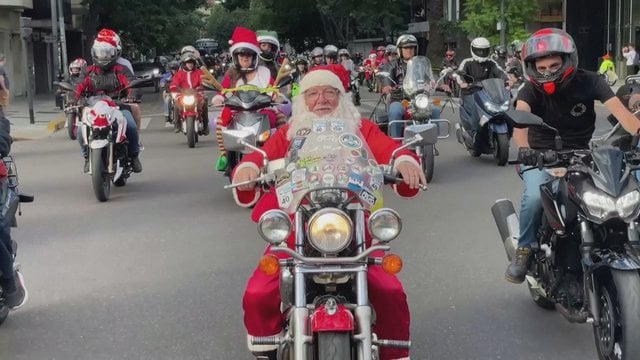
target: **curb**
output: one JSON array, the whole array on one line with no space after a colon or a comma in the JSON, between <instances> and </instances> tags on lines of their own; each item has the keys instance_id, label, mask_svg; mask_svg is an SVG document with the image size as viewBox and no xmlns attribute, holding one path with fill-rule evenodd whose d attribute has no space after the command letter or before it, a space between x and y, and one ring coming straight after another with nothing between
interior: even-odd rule
<instances>
[{"instance_id":1,"label":"curb","mask_svg":"<svg viewBox=\"0 0 640 360\"><path fill-rule=\"evenodd\" d=\"M47 131L50 133L56 132L64 127L66 120L65 116L61 114L61 117L57 119L49 121L47 124Z\"/></svg>"}]
</instances>

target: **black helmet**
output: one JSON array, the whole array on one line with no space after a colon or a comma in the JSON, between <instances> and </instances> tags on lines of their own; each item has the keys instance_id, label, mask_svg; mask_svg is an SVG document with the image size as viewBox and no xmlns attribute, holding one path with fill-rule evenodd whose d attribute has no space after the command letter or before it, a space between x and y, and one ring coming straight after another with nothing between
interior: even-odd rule
<instances>
[{"instance_id":1,"label":"black helmet","mask_svg":"<svg viewBox=\"0 0 640 360\"><path fill-rule=\"evenodd\" d=\"M553 94L557 88L559 89L566 85L574 76L578 65L578 56L575 43L570 35L563 30L552 28L546 28L537 31L527 40L522 48L522 52L524 71L527 78L537 89L547 94ZM546 72L542 73L538 72L535 64L537 60L552 55L559 55L562 60L562 64L554 73Z\"/></svg>"},{"instance_id":2,"label":"black helmet","mask_svg":"<svg viewBox=\"0 0 640 360\"><path fill-rule=\"evenodd\" d=\"M172 70L178 70L180 66L180 63L178 61L174 60L173 60L168 63L168 68Z\"/></svg>"},{"instance_id":3,"label":"black helmet","mask_svg":"<svg viewBox=\"0 0 640 360\"><path fill-rule=\"evenodd\" d=\"M302 64L306 66L308 66L308 60L303 57L299 57L295 60L294 64L297 65Z\"/></svg>"},{"instance_id":4,"label":"black helmet","mask_svg":"<svg viewBox=\"0 0 640 360\"><path fill-rule=\"evenodd\" d=\"M506 51L503 46L500 45L495 48L495 52L498 57L505 57L506 55Z\"/></svg>"}]
</instances>

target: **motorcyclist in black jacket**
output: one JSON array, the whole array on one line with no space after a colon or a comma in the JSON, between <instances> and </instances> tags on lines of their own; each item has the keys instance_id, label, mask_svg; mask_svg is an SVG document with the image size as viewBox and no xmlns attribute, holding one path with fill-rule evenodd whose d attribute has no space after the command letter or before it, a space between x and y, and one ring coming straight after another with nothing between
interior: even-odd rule
<instances>
[{"instance_id":1,"label":"motorcyclist in black jacket","mask_svg":"<svg viewBox=\"0 0 640 360\"><path fill-rule=\"evenodd\" d=\"M460 113L460 120L464 128L473 138L479 129L479 117L477 113L473 94L481 89L475 87L470 89L468 84L479 83L484 80L492 78L501 78L506 80L507 76L503 69L501 69L497 63L490 58L490 43L486 38L480 37L473 40L470 47L472 57L463 60L460 64L458 69L460 74L457 73L453 75L461 89L462 106Z\"/></svg>"},{"instance_id":2,"label":"motorcyclist in black jacket","mask_svg":"<svg viewBox=\"0 0 640 360\"><path fill-rule=\"evenodd\" d=\"M15 246L11 238L10 231L10 221L0 210L0 283L2 290L5 305L11 309L16 309L24 304L28 298L27 293L21 273L17 270L14 271ZM10 124L9 120L5 116L2 108L0 105L0 160L9 154L11 149ZM0 177L5 177L0 181L6 181L7 172L4 163L2 163L3 173Z\"/></svg>"}]
</instances>

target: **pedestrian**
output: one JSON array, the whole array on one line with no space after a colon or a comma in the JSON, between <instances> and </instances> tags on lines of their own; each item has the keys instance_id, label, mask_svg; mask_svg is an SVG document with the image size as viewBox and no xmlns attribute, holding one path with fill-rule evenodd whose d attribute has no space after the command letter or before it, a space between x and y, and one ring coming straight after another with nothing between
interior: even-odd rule
<instances>
[{"instance_id":1,"label":"pedestrian","mask_svg":"<svg viewBox=\"0 0 640 360\"><path fill-rule=\"evenodd\" d=\"M2 53L0 53L0 106L5 113L7 111L9 103L9 93L10 85L8 76L5 69L5 55Z\"/></svg>"},{"instance_id":2,"label":"pedestrian","mask_svg":"<svg viewBox=\"0 0 640 360\"><path fill-rule=\"evenodd\" d=\"M627 75L634 75L638 73L638 66L639 62L638 55L633 44L630 43L626 46L622 48L622 53L626 60L627 71Z\"/></svg>"}]
</instances>

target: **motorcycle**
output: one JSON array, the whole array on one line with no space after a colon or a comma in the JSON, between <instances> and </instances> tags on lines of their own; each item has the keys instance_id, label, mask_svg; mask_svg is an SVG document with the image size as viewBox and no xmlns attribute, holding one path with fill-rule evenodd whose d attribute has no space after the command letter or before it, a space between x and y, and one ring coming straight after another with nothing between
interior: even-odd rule
<instances>
[{"instance_id":1,"label":"motorcycle","mask_svg":"<svg viewBox=\"0 0 640 360\"><path fill-rule=\"evenodd\" d=\"M361 99L359 91L359 86L360 88L358 77L356 76L351 76L349 87L349 91L351 92L352 101L354 105L359 106L360 106L361 102Z\"/></svg>"},{"instance_id":2,"label":"motorcycle","mask_svg":"<svg viewBox=\"0 0 640 360\"><path fill-rule=\"evenodd\" d=\"M438 132L432 127L426 128L419 125L407 127L413 137L392 154L391 164L381 166L361 155L354 158L353 151L346 148L331 146L329 152L320 146L306 152L319 160L315 162L300 161L292 152L288 158L269 162L265 151L255 146L255 134L241 130L227 130L223 132L224 146L235 151L253 150L262 154L265 171L256 180L224 186L228 189L254 182L275 188L279 207L265 212L258 222L258 231L262 238L271 245L271 252L283 252L290 257L281 259L269 254L261 257L259 269L266 274L275 275L279 273L281 308L286 316L282 335L267 337L252 337L252 345L276 345L278 360L378 359L379 347L411 348L410 340L378 339L372 328L374 317L368 294L367 273L369 265L382 265L383 270L395 276L401 269L401 258L391 253L378 258L373 253L390 250L389 243L400 235L401 219L393 209L381 208L381 185L398 180L389 171L399 150L435 141ZM369 246L365 239L365 225L377 243ZM286 243L291 231L295 231L295 244L290 248ZM340 127L332 122L326 131L332 132ZM340 136L351 135L350 141L365 146L351 134L347 133ZM323 174L312 169L326 169ZM326 232L332 232L330 237L322 236ZM306 142L313 142L314 138L306 138Z\"/></svg>"},{"instance_id":3,"label":"motorcycle","mask_svg":"<svg viewBox=\"0 0 640 360\"><path fill-rule=\"evenodd\" d=\"M402 104L405 109L403 120L396 120L388 121L388 113L376 118L376 122L383 129L395 124L404 126L408 124L417 125L424 125L436 128L438 135L436 139L444 139L449 137L450 122L445 119L432 119L433 108L440 105L440 100L433 96L434 89L430 88L433 77L430 61L425 56L415 56L407 62L407 66L402 88L397 88L407 100L403 100ZM412 148L419 157L422 170L428 183L433 179L435 164L435 157L438 153L435 147L436 141ZM395 83L388 72L378 72L379 78L387 78ZM396 139L404 141L407 136Z\"/></svg>"},{"instance_id":4,"label":"motorcycle","mask_svg":"<svg viewBox=\"0 0 640 360\"><path fill-rule=\"evenodd\" d=\"M268 93L278 92L280 88L287 85L290 81L290 76L280 83L278 88L270 88L260 89L252 85L245 85L232 89L226 89L224 92L231 95L225 99L224 103L233 113L228 128L230 130L243 130L248 131L255 135L255 143L252 145L260 147L271 137L273 131L271 123L267 114L259 111L274 106L281 106L290 104L286 99L284 104L272 102L272 96ZM225 175L230 177L233 169L242 159L242 152L227 149L227 167L225 171ZM290 111L285 111L285 115L290 115Z\"/></svg>"},{"instance_id":5,"label":"motorcycle","mask_svg":"<svg viewBox=\"0 0 640 360\"><path fill-rule=\"evenodd\" d=\"M479 118L475 120L479 122L480 127L475 138L458 122L455 127L457 140L465 147L473 157L478 157L482 154L492 154L498 165L503 166L507 163L509 154L509 144L513 131L512 127L507 121L504 114L512 107L510 100L511 94L506 88L503 79L492 78L484 80L479 83L476 82L469 84L469 88L476 88L481 89L472 95L475 103L476 112Z\"/></svg>"},{"instance_id":6,"label":"motorcycle","mask_svg":"<svg viewBox=\"0 0 640 360\"><path fill-rule=\"evenodd\" d=\"M77 131L80 120L80 116L84 109L74 101L73 95L75 92L74 86L67 82L54 82L54 85L58 86L63 93L64 100L62 107L65 113L65 125L68 131L68 135L71 140L77 140Z\"/></svg>"},{"instance_id":7,"label":"motorcycle","mask_svg":"<svg viewBox=\"0 0 640 360\"><path fill-rule=\"evenodd\" d=\"M207 103L206 98L196 89L184 89L175 96L175 116L177 116L175 125L181 132L187 136L187 143L189 148L193 148L199 140L199 136L203 134L205 126L209 126L202 117L199 111L199 109L203 103Z\"/></svg>"},{"instance_id":8,"label":"motorcycle","mask_svg":"<svg viewBox=\"0 0 640 360\"><path fill-rule=\"evenodd\" d=\"M605 143L611 137L604 137L599 145L586 150L561 150L549 151L539 156L537 169L543 169L553 177L540 187L544 215L532 251L530 267L525 279L532 299L540 307L557 310L571 323L592 323L599 359L616 359L621 360L640 359L640 257L640 239L637 222L640 211L640 193L633 172L640 170L640 155L635 145L626 151ZM517 216L511 201L502 199L492 205L492 212L509 259L514 256L519 232ZM556 150L563 147L557 130L545 124L539 117L527 112L509 111L508 116L518 127L541 126L556 133Z\"/></svg>"},{"instance_id":9,"label":"motorcycle","mask_svg":"<svg viewBox=\"0 0 640 360\"><path fill-rule=\"evenodd\" d=\"M80 127L83 145L88 146L89 174L92 179L92 185L96 198L101 202L107 201L110 195L110 189L111 182L118 187L125 186L128 179L133 171L130 157L128 153L126 133L126 119L117 106L109 106L113 102L110 97L102 95L89 97L85 106ZM132 81L124 90L144 85L144 79L137 79Z\"/></svg>"},{"instance_id":10,"label":"motorcycle","mask_svg":"<svg viewBox=\"0 0 640 360\"><path fill-rule=\"evenodd\" d=\"M34 196L26 193L21 193L18 189L19 183L17 170L13 156L5 156L0 162L0 207L2 214L9 223L11 227L17 227L16 212L21 215L20 203L34 202ZM5 305L3 288L0 285L0 325L8 318L10 309ZM12 238L13 255L15 260L17 248L17 243ZM14 262L14 272L20 272L20 265Z\"/></svg>"}]
</instances>

